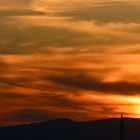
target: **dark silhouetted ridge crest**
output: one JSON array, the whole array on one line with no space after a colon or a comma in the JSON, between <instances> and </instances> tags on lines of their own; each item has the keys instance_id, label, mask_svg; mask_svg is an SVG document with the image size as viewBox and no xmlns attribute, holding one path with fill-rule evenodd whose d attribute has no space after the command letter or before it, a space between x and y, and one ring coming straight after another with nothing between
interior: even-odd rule
<instances>
[{"instance_id":1,"label":"dark silhouetted ridge crest","mask_svg":"<svg viewBox=\"0 0 140 140\"><path fill-rule=\"evenodd\" d=\"M119 140L120 130L120 119L108 119L98 120L83 122L77 122L67 119L57 119L55 120L51 120L44 122L40 123L36 123L25 125L18 126L14 127L10 127L0 128L0 138L3 140L10 140L8 139L17 140L44 140L58 140L56 139L65 140ZM140 119L137 119L125 118L125 131L126 137L125 135L126 140L140 140Z\"/></svg>"}]
</instances>

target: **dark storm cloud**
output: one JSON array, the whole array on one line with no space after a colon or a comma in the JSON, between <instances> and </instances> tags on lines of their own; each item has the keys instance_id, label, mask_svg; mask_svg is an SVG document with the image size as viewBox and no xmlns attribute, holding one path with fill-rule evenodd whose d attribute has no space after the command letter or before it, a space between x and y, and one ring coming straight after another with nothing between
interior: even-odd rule
<instances>
[{"instance_id":1,"label":"dark storm cloud","mask_svg":"<svg viewBox=\"0 0 140 140\"><path fill-rule=\"evenodd\" d=\"M95 78L90 78L82 75L76 76L69 76L65 75L63 76L51 76L47 78L50 81L52 81L59 84L62 84L69 87L71 89L76 88L80 89L91 90L106 93L113 93L120 94L129 95L138 94L136 93L140 92L140 84L138 83L129 82L125 81L108 82L103 82L98 80Z\"/></svg>"}]
</instances>

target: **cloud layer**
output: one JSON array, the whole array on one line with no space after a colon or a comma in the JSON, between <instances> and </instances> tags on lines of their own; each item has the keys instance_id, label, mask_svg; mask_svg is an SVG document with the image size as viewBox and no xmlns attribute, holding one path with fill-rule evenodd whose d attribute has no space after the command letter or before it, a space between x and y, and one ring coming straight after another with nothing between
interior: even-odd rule
<instances>
[{"instance_id":1,"label":"cloud layer","mask_svg":"<svg viewBox=\"0 0 140 140\"><path fill-rule=\"evenodd\" d=\"M123 111L128 117L139 117L140 89L140 78L139 74L140 62L140 43L139 32L140 28L139 19L139 2L123 1L120 2L108 1L109 2L88 0L89 1L80 0L68 2L65 0L40 0L32 1L23 0L19 2L18 0L6 0L0 3L0 71L0 107L2 108L0 112L0 125L9 125L47 120L57 118L70 118L78 121L111 117L118 117Z\"/></svg>"}]
</instances>

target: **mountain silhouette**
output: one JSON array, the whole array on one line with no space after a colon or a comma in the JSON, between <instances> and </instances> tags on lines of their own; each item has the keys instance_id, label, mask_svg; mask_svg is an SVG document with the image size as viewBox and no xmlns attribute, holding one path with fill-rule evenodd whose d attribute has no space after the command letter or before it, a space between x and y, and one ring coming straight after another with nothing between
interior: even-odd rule
<instances>
[{"instance_id":1,"label":"mountain silhouette","mask_svg":"<svg viewBox=\"0 0 140 140\"><path fill-rule=\"evenodd\" d=\"M0 139L5 140L11 140L9 139L16 140L66 140L120 140L120 119L115 118L113 119L108 119L98 120L83 122L77 122L67 119L60 119L48 121L40 123L36 123L24 125L17 126L3 127L0 128ZM125 119L125 140L140 140L140 119L132 119L129 118Z\"/></svg>"}]
</instances>

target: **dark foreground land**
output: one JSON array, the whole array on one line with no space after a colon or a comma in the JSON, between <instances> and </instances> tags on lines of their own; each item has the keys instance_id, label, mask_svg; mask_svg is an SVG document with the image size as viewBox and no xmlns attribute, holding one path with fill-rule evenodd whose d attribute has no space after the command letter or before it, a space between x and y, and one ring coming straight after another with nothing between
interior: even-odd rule
<instances>
[{"instance_id":1,"label":"dark foreground land","mask_svg":"<svg viewBox=\"0 0 140 140\"><path fill-rule=\"evenodd\" d=\"M78 123L70 120L64 119L59 119L57 120L49 121L41 123L32 124L19 126L12 127L0 128L0 140L120 140L119 136L120 132L120 119L109 119L93 121ZM126 136L125 140L140 140L140 119L125 119L125 132Z\"/></svg>"}]
</instances>

